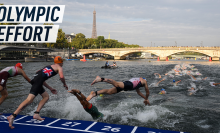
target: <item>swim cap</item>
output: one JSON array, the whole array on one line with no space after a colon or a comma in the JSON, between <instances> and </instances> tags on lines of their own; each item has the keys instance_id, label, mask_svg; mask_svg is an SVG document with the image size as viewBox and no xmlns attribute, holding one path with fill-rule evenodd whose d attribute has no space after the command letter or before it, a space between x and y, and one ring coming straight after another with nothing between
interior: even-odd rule
<instances>
[{"instance_id":1,"label":"swim cap","mask_svg":"<svg viewBox=\"0 0 220 133\"><path fill-rule=\"evenodd\" d=\"M23 69L22 64L21 63L17 63L15 66L20 68Z\"/></svg>"},{"instance_id":2,"label":"swim cap","mask_svg":"<svg viewBox=\"0 0 220 133\"><path fill-rule=\"evenodd\" d=\"M100 97L103 97L105 95L101 94L100 93Z\"/></svg>"},{"instance_id":3,"label":"swim cap","mask_svg":"<svg viewBox=\"0 0 220 133\"><path fill-rule=\"evenodd\" d=\"M59 56L56 56L54 59L54 63L63 63L63 59Z\"/></svg>"},{"instance_id":4,"label":"swim cap","mask_svg":"<svg viewBox=\"0 0 220 133\"><path fill-rule=\"evenodd\" d=\"M175 80L172 81L175 82Z\"/></svg>"},{"instance_id":5,"label":"swim cap","mask_svg":"<svg viewBox=\"0 0 220 133\"><path fill-rule=\"evenodd\" d=\"M142 78L145 80L146 80L146 78Z\"/></svg>"},{"instance_id":6,"label":"swim cap","mask_svg":"<svg viewBox=\"0 0 220 133\"><path fill-rule=\"evenodd\" d=\"M165 91L164 87L163 89L162 87L161 91Z\"/></svg>"}]
</instances>

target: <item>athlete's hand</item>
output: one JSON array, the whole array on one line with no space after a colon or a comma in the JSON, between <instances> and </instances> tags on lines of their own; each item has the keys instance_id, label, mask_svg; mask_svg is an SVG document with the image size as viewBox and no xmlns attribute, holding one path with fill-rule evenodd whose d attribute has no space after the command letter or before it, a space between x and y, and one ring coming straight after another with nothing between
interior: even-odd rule
<instances>
[{"instance_id":1,"label":"athlete's hand","mask_svg":"<svg viewBox=\"0 0 220 133\"><path fill-rule=\"evenodd\" d=\"M68 86L65 84L64 86L66 90L68 90Z\"/></svg>"},{"instance_id":2,"label":"athlete's hand","mask_svg":"<svg viewBox=\"0 0 220 133\"><path fill-rule=\"evenodd\" d=\"M144 100L145 105L150 105L149 100Z\"/></svg>"},{"instance_id":3,"label":"athlete's hand","mask_svg":"<svg viewBox=\"0 0 220 133\"><path fill-rule=\"evenodd\" d=\"M57 90L56 89L52 89L50 90L53 94L57 94Z\"/></svg>"}]
</instances>

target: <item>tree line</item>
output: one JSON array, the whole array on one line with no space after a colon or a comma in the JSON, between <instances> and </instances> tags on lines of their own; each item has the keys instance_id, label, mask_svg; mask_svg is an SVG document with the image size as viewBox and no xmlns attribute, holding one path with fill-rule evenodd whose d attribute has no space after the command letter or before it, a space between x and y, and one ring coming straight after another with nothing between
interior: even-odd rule
<instances>
[{"instance_id":1,"label":"tree line","mask_svg":"<svg viewBox=\"0 0 220 133\"><path fill-rule=\"evenodd\" d=\"M110 39L105 39L104 36L98 36L97 39L90 38L86 38L84 34L80 33L76 34L75 38L73 38L71 43L69 44L73 47L77 49L89 49L106 48L117 48L134 47L140 47L140 46L135 44L129 45L122 42L118 42L118 40Z\"/></svg>"}]
</instances>

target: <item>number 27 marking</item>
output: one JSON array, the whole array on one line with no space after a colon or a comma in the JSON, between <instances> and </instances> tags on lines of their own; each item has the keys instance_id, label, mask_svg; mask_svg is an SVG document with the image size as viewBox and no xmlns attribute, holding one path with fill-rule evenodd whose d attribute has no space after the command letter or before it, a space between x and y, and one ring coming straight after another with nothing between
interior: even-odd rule
<instances>
[{"instance_id":1,"label":"number 27 marking","mask_svg":"<svg viewBox=\"0 0 220 133\"><path fill-rule=\"evenodd\" d=\"M63 124L60 124L64 126L69 126L71 125L71 126L72 127L78 125L82 124L81 123L73 122L67 122ZM72 125L71 124L72 124L74 125Z\"/></svg>"}]
</instances>

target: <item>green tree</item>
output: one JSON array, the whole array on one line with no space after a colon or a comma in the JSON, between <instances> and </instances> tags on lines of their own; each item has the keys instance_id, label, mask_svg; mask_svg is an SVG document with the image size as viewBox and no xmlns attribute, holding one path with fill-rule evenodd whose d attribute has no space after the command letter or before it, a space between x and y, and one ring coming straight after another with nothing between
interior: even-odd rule
<instances>
[{"instance_id":1,"label":"green tree","mask_svg":"<svg viewBox=\"0 0 220 133\"><path fill-rule=\"evenodd\" d=\"M85 47L87 48L91 48L91 47L94 43L93 39L92 38L88 38L87 40L86 38L86 42Z\"/></svg>"},{"instance_id":2,"label":"green tree","mask_svg":"<svg viewBox=\"0 0 220 133\"><path fill-rule=\"evenodd\" d=\"M84 34L80 33L79 33L77 34L76 35L76 36L72 41L71 45L77 49L82 49L86 48L86 39Z\"/></svg>"},{"instance_id":3,"label":"green tree","mask_svg":"<svg viewBox=\"0 0 220 133\"><path fill-rule=\"evenodd\" d=\"M61 30L63 29L59 29L58 32L56 42L54 45L55 48L66 48L71 46L69 45L68 47L67 39L65 37L65 33Z\"/></svg>"}]
</instances>

